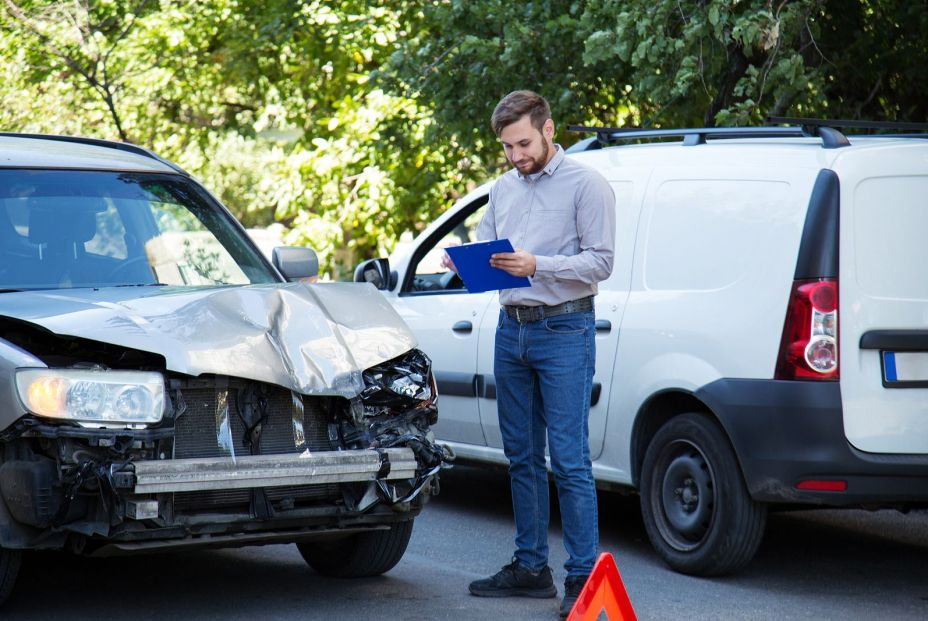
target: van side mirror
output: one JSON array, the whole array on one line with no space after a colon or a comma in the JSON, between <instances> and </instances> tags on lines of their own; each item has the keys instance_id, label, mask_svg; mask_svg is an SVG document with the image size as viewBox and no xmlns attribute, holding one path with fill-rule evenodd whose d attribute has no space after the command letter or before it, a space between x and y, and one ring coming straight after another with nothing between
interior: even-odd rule
<instances>
[{"instance_id":1,"label":"van side mirror","mask_svg":"<svg viewBox=\"0 0 928 621\"><path fill-rule=\"evenodd\" d=\"M274 247L272 253L272 263L289 282L316 277L319 272L319 261L314 249L302 247Z\"/></svg>"},{"instance_id":2,"label":"van side mirror","mask_svg":"<svg viewBox=\"0 0 928 621\"><path fill-rule=\"evenodd\" d=\"M354 282L368 282L374 285L378 290L384 290L392 288L393 280L389 264L387 257L367 260L359 264L355 270L354 277Z\"/></svg>"}]
</instances>

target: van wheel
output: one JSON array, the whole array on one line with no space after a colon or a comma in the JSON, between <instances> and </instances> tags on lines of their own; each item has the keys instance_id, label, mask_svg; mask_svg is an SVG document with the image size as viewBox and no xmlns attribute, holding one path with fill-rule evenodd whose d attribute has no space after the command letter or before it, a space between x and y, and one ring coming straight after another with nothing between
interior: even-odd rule
<instances>
[{"instance_id":1,"label":"van wheel","mask_svg":"<svg viewBox=\"0 0 928 621\"><path fill-rule=\"evenodd\" d=\"M392 524L389 529L364 532L329 542L309 542L296 544L300 553L306 562L317 572L326 576L344 578L353 578L375 576L387 572L399 562L405 552L412 533L413 519Z\"/></svg>"},{"instance_id":2,"label":"van wheel","mask_svg":"<svg viewBox=\"0 0 928 621\"><path fill-rule=\"evenodd\" d=\"M647 449L642 468L640 498L645 527L651 543L669 566L682 573L705 576L721 575L736 571L748 563L754 555L762 538L766 520L766 506L753 500L749 495L734 453L726 436L719 426L704 414L688 413L672 419L659 429Z\"/></svg>"},{"instance_id":3,"label":"van wheel","mask_svg":"<svg viewBox=\"0 0 928 621\"><path fill-rule=\"evenodd\" d=\"M6 601L12 592L20 568L21 560L21 552L18 550L13 550L0 548L0 606Z\"/></svg>"}]
</instances>

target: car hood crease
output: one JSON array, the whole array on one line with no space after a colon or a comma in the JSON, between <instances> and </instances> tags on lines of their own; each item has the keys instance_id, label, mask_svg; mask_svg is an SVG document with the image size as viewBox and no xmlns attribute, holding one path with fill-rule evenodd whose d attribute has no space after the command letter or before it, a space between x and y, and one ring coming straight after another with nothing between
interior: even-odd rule
<instances>
[{"instance_id":1,"label":"car hood crease","mask_svg":"<svg viewBox=\"0 0 928 621\"><path fill-rule=\"evenodd\" d=\"M107 343L163 355L168 370L193 376L212 374L232 376L276 384L304 394L325 394L352 397L364 389L360 371L402 354L416 345L415 338L383 296L370 285L331 283L314 285L290 284L195 289L166 287L141 291L136 288L76 289L67 292L35 291L5 294L0 301L0 314L40 326L56 334Z\"/></svg>"}]
</instances>

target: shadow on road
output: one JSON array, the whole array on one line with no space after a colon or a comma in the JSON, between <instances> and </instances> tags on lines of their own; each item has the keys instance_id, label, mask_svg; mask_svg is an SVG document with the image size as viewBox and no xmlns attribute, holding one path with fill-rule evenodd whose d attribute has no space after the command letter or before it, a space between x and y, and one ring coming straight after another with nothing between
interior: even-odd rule
<instances>
[{"instance_id":1,"label":"shadow on road","mask_svg":"<svg viewBox=\"0 0 928 621\"><path fill-rule=\"evenodd\" d=\"M402 619L474 619L476 602L466 594L467 575L447 574L444 583L436 582L435 567L460 570L425 533L434 531L434 537L462 536L455 528L469 519L477 530L485 523L503 524L506 529L511 519L511 503L506 470L459 466L442 474L442 492L426 510L416 553L385 577L350 581L326 579L309 570L293 546L188 552L122 558L90 559L55 553L30 554L12 599L0 614L3 619L95 619L122 616L134 619L244 619L383 618L372 605L402 601L418 612ZM754 561L738 575L707 580L670 572L649 545L640 517L637 497L600 491L599 504L602 548L616 555L625 584L641 620L683 617L690 619L847 619L871 617L899 619L928 619L928 577L924 560L928 551L928 514L901 515L890 511L806 511L771 513L766 536ZM556 569L563 558L556 505L552 507L552 564ZM308 612L323 602L326 606L324 617ZM478 552L492 558L491 567L503 550Z\"/></svg>"}]
</instances>

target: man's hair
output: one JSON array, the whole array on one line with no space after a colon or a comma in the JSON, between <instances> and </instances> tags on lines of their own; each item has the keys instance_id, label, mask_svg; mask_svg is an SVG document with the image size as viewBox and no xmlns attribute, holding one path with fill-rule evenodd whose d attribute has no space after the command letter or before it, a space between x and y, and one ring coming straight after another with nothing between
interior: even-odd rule
<instances>
[{"instance_id":1,"label":"man's hair","mask_svg":"<svg viewBox=\"0 0 928 621\"><path fill-rule=\"evenodd\" d=\"M533 91L525 90L518 90L508 94L499 101L492 114L491 123L494 131L498 137L504 128L518 121L526 115L530 115L532 126L541 132L545 122L551 117L549 104L543 97Z\"/></svg>"}]
</instances>

